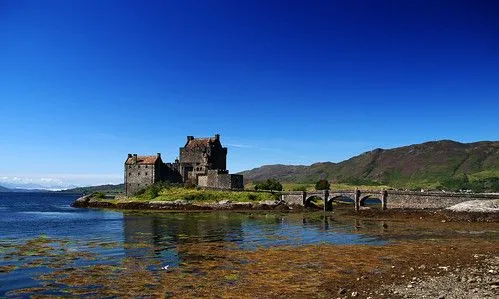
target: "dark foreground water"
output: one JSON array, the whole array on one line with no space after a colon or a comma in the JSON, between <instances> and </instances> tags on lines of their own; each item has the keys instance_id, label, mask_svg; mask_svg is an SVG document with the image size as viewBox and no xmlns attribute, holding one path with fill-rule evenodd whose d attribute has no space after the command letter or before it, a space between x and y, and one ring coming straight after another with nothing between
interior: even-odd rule
<instances>
[{"instance_id":1,"label":"dark foreground water","mask_svg":"<svg viewBox=\"0 0 499 299\"><path fill-rule=\"evenodd\" d=\"M79 195L43 193L0 193L0 297L11 296L27 296L37 287L42 286L49 291L40 294L65 295L62 284L48 283L50 273L65 270L70 271L91 265L118 265L125 259L132 258L136 261L146 261L149 270L159 271L167 265L171 269L177 267L191 257L178 252L183 244L204 244L212 242L222 242L234 245L236 249L253 250L260 247L325 243L338 244L384 244L386 241L361 234L356 230L356 223L334 221L333 216L320 213L293 214L270 212L246 213L224 212L185 213L167 212L124 212L90 209L77 209L69 206ZM82 286L89 288L96 286Z\"/></svg>"}]
</instances>

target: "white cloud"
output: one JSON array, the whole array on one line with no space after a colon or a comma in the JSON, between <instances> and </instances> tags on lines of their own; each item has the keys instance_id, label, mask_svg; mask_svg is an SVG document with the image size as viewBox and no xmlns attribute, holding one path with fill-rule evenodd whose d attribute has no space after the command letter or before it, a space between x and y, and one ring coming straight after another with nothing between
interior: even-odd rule
<instances>
[{"instance_id":1,"label":"white cloud","mask_svg":"<svg viewBox=\"0 0 499 299\"><path fill-rule=\"evenodd\" d=\"M122 175L108 174L37 174L32 174L28 175L17 175L13 176L5 175L0 175L0 185L10 188L35 189L52 189L50 190L64 189L81 186L86 186L108 184L117 184L122 183L123 179Z\"/></svg>"}]
</instances>

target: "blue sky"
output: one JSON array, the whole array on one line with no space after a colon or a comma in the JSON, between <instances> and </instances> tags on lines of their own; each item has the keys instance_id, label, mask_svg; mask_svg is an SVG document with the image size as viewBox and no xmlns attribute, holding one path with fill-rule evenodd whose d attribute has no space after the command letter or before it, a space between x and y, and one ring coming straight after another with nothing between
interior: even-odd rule
<instances>
[{"instance_id":1,"label":"blue sky","mask_svg":"<svg viewBox=\"0 0 499 299\"><path fill-rule=\"evenodd\" d=\"M0 2L0 157L0 183L12 181L62 185L85 185L121 181L123 161L127 153L151 154L162 152L165 161L174 160L187 135L202 136L221 134L223 144L229 147L228 167L234 172L269 164L309 164L320 161L340 161L377 147L388 148L432 140L449 139L465 142L499 139L499 6L496 1L144 1L27 1L5 0Z\"/></svg>"}]
</instances>

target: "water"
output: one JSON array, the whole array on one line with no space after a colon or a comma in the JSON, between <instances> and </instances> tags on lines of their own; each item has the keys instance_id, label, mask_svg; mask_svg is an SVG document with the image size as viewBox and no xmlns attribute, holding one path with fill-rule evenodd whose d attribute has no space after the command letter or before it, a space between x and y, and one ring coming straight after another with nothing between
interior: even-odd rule
<instances>
[{"instance_id":1,"label":"water","mask_svg":"<svg viewBox=\"0 0 499 299\"><path fill-rule=\"evenodd\" d=\"M186 244L224 243L234 245L237 249L254 250L259 247L288 246L323 243L340 244L386 244L384 240L361 234L355 230L355 224L338 222L331 217L320 213L294 214L269 212L253 213L213 212L196 213L152 212L126 212L92 209L77 209L69 206L79 195L48 193L0 193L0 263L0 267L13 266L8 270L0 271L0 297L12 295L11 291L39 286L42 282L36 277L59 270L99 264L116 265L127 258L134 258L149 263L148 269L157 270L163 266L178 267L191 256L180 254L178 248ZM22 247L26 242L31 242L28 246ZM53 290L49 294L60 294Z\"/></svg>"}]
</instances>

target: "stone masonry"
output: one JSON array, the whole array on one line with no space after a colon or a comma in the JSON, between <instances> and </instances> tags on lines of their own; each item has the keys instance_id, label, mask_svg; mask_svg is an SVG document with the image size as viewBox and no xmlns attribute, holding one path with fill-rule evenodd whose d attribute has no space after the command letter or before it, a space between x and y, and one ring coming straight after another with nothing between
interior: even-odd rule
<instances>
[{"instance_id":1,"label":"stone masonry","mask_svg":"<svg viewBox=\"0 0 499 299\"><path fill-rule=\"evenodd\" d=\"M139 191L157 182L165 182L193 184L202 187L221 189L243 189L243 177L239 175L230 174L226 168L226 164L227 148L223 147L220 141L220 135L216 134L214 137L202 138L195 138L192 136L187 136L187 141L185 145L179 149L179 158L173 163L163 163L160 153L152 156L139 156L136 154L129 154L125 162L124 169L125 194L128 196L134 195Z\"/></svg>"}]
</instances>

